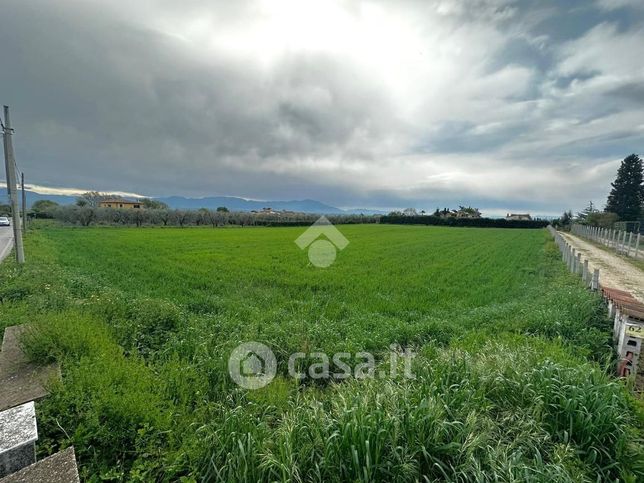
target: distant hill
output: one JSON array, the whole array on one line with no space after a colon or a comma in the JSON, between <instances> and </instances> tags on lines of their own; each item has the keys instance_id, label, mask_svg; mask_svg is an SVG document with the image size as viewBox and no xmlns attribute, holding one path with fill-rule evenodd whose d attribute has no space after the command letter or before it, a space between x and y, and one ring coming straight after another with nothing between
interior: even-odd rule
<instances>
[{"instance_id":1,"label":"distant hill","mask_svg":"<svg viewBox=\"0 0 644 483\"><path fill-rule=\"evenodd\" d=\"M193 210L201 208L215 209L223 205L231 211L251 211L269 207L276 211L286 210L307 213L332 214L384 214L376 210L359 209L343 210L315 200L265 201L251 200L235 197L222 196L218 197L191 198L178 196L153 198L166 204L172 209L188 209ZM32 191L27 191L26 194L28 207L38 200L46 199L54 201L62 205L75 203L76 197L72 196L40 194Z\"/></svg>"},{"instance_id":2,"label":"distant hill","mask_svg":"<svg viewBox=\"0 0 644 483\"><path fill-rule=\"evenodd\" d=\"M39 200L50 200L62 205L75 203L76 197L73 196L57 195L42 194L26 190L27 205L30 207L33 203Z\"/></svg>"},{"instance_id":3,"label":"distant hill","mask_svg":"<svg viewBox=\"0 0 644 483\"><path fill-rule=\"evenodd\" d=\"M278 211L285 210L308 213L315 213L338 214L344 213L344 211L335 207L313 200L271 201L266 201L248 200L236 197L218 197L190 198L174 196L172 197L161 197L156 199L167 204L169 207L180 209L194 209L205 208L214 209L223 205L231 211L245 211L260 210L263 208L268 207Z\"/></svg>"}]
</instances>

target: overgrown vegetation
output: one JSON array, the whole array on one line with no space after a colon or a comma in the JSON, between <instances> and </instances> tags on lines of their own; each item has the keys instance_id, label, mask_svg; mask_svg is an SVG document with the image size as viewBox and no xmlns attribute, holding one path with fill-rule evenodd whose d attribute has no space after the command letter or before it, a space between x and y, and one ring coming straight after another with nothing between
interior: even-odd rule
<instances>
[{"instance_id":1,"label":"overgrown vegetation","mask_svg":"<svg viewBox=\"0 0 644 483\"><path fill-rule=\"evenodd\" d=\"M199 229L59 228L50 226L30 232L26 242L31 261L21 270L8 262L0 266L1 325L30 322L33 327L24 343L34 359L61 361L64 379L38 407L43 454L74 444L85 480L147 481L576 481L638 481L644 473L641 407L623 384L608 375L611 369L610 326L598 299L565 271L554 246L543 230L472 229L379 225L353 225L340 228L350 243L329 269L316 269L294 243L302 228ZM298 384L286 376L286 360L291 352L371 351L382 357L393 342L419 352L414 364L415 379L352 380L324 385ZM278 378L263 390L245 391L232 384L226 369L230 349L251 339L273 347L279 362Z\"/></svg>"}]
</instances>

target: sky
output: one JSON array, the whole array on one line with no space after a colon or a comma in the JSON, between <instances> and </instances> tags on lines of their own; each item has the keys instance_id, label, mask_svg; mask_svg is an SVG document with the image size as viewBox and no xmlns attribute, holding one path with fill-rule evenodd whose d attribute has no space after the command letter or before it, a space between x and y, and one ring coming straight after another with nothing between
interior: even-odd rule
<instances>
[{"instance_id":1,"label":"sky","mask_svg":"<svg viewBox=\"0 0 644 483\"><path fill-rule=\"evenodd\" d=\"M383 209L476 206L489 215L513 211L555 215L566 209L581 210L591 200L602 208L621 159L644 150L644 0L524 1L500 0L235 0L81 0L1 0L0 103L11 105L17 163L31 184L50 188L136 193L151 196L181 195L195 197L224 195L266 200L315 199L338 207Z\"/></svg>"}]
</instances>

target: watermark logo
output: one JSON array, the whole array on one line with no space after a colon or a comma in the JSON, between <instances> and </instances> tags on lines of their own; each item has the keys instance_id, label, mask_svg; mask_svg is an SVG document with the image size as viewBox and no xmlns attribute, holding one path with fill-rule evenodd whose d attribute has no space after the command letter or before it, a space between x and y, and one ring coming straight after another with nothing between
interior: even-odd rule
<instances>
[{"instance_id":1,"label":"watermark logo","mask_svg":"<svg viewBox=\"0 0 644 483\"><path fill-rule=\"evenodd\" d=\"M335 261L337 254L337 250L343 250L350 243L342 234L325 216L322 216L301 235L295 241L299 248L303 250L308 248L308 257L313 266L320 268L327 268Z\"/></svg>"},{"instance_id":2,"label":"watermark logo","mask_svg":"<svg viewBox=\"0 0 644 483\"><path fill-rule=\"evenodd\" d=\"M347 352L338 352L330 356L322 352L313 352L309 353L299 352L293 353L288 360L288 375L295 380L302 381L306 379L315 380L331 379L336 381L340 381L350 378L358 379L377 378L394 378L402 376L408 379L415 379L415 375L412 371L412 361L416 355L409 349L403 349L396 344L392 344L388 353L388 365L384 364L377 365L374 355L368 352L351 353ZM246 389L259 389L269 384L274 378L276 374L276 359L270 348L263 344L255 342L250 342L239 345L231 354L228 365L230 375L234 382Z\"/></svg>"},{"instance_id":3,"label":"watermark logo","mask_svg":"<svg viewBox=\"0 0 644 483\"><path fill-rule=\"evenodd\" d=\"M267 385L272 381L276 374L277 364L275 356L271 349L267 346L263 344L255 342L247 342L236 347L231 354L228 363L228 367L229 373L234 382L243 388L248 389L259 389Z\"/></svg>"}]
</instances>

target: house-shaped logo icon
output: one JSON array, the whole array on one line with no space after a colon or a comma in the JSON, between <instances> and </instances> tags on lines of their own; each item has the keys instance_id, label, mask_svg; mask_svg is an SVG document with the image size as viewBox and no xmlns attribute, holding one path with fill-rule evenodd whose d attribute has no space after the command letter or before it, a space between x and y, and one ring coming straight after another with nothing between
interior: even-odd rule
<instances>
[{"instance_id":1,"label":"house-shaped logo icon","mask_svg":"<svg viewBox=\"0 0 644 483\"><path fill-rule=\"evenodd\" d=\"M321 268L325 268L331 265L335 261L338 250L343 250L350 243L342 234L325 216L322 216L301 235L295 241L299 248L303 250L308 248L308 257L312 265Z\"/></svg>"},{"instance_id":2,"label":"house-shaped logo icon","mask_svg":"<svg viewBox=\"0 0 644 483\"><path fill-rule=\"evenodd\" d=\"M269 347L261 343L255 342L247 342L236 347L232 352L228 361L228 367L229 373L233 381L243 388L248 389L258 389L264 387L272 381L276 374L277 366L277 362L274 354Z\"/></svg>"},{"instance_id":3,"label":"house-shaped logo icon","mask_svg":"<svg viewBox=\"0 0 644 483\"><path fill-rule=\"evenodd\" d=\"M264 373L264 362L257 354L253 352L249 352L240 362L240 372L242 376L247 377L251 377L260 375Z\"/></svg>"}]
</instances>

